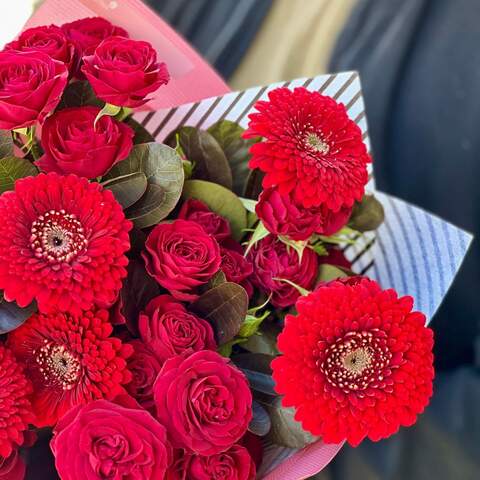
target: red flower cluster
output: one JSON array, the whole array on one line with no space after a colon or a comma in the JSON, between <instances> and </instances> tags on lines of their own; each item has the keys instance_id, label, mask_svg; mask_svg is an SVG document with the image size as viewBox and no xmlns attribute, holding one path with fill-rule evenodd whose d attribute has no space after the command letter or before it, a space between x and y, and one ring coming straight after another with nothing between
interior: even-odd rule
<instances>
[{"instance_id":1,"label":"red flower cluster","mask_svg":"<svg viewBox=\"0 0 480 480\"><path fill-rule=\"evenodd\" d=\"M8 344L15 355L25 366L27 376L32 380L33 386L32 404L36 417L33 423L39 427L52 426L72 407L86 404L96 399L112 399L125 392L124 387L131 379L131 374L126 368L126 360L132 353L132 348L122 343L120 339L111 336L113 329L106 310L83 312L79 317L61 313L46 315L40 314L34 315L21 326L9 334Z\"/></svg>"},{"instance_id":2,"label":"red flower cluster","mask_svg":"<svg viewBox=\"0 0 480 480\"><path fill-rule=\"evenodd\" d=\"M110 191L102 189L98 183L89 183L86 179L73 176L62 176L52 173L25 178L16 182L14 191L5 192L0 197L0 289L4 289L4 296L9 301L15 300L22 307L36 300L41 311L48 312L57 310L66 311L88 310L95 305L105 307L113 304L126 274L127 259L124 254L129 248L128 233L132 224L126 221L122 209Z\"/></svg>"},{"instance_id":3,"label":"red flower cluster","mask_svg":"<svg viewBox=\"0 0 480 480\"><path fill-rule=\"evenodd\" d=\"M344 106L335 102L332 98L301 88L292 91L286 88L278 88L269 93L269 101L258 101L255 106L258 112L250 115L249 129L244 133L244 138L264 137L265 141L254 144L251 148L252 158L250 162L251 168L258 168L266 173L264 187L277 186L282 196L292 192L295 201L307 208L324 204L328 208L336 212L343 207L352 207L355 201L360 201L364 193L364 188L368 178L366 166L370 159L365 147L359 127L349 119Z\"/></svg>"},{"instance_id":4,"label":"red flower cluster","mask_svg":"<svg viewBox=\"0 0 480 480\"><path fill-rule=\"evenodd\" d=\"M374 441L390 436L402 426L409 426L415 423L417 415L423 411L432 394L433 366L433 333L425 324L424 314L412 311L413 302L411 297L398 298L394 290L382 290L375 281L357 278L352 282L331 282L297 301L298 316L286 316L285 328L278 338L278 347L282 354L271 363L278 393L284 394L283 405L296 407L295 418L302 423L304 429L321 437L326 443L338 443L346 439L351 445L356 446L366 437Z\"/></svg>"}]
</instances>

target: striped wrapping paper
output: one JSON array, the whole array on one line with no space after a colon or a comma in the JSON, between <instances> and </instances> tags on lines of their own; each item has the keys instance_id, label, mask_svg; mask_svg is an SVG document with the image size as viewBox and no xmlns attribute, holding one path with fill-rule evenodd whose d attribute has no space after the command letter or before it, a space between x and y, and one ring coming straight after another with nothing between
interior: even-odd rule
<instances>
[{"instance_id":1,"label":"striped wrapping paper","mask_svg":"<svg viewBox=\"0 0 480 480\"><path fill-rule=\"evenodd\" d=\"M377 191L375 193L385 208L386 220L375 234L369 233L362 235L354 245L344 247L345 256L353 263L353 270L377 280L382 286L395 288L401 295L408 294L414 297L416 308L424 312L429 321L436 311L452 282L472 239L471 235L418 208ZM179 126L184 125L207 128L218 120L225 119L237 122L243 127L247 126L248 116L257 100L266 99L269 91L280 86L291 88L302 86L332 97L345 105L349 115L360 127L366 145L370 150L370 144L360 81L357 72L346 72L338 74L323 75L308 79L304 78L236 92L169 109L136 113L135 118L149 130L158 141L162 141L173 130ZM264 460L258 476L265 480L300 480L310 477L325 467L343 445L326 445L319 441L299 451L271 445L266 448ZM373 177L366 189L374 192L375 187Z\"/></svg>"}]
</instances>

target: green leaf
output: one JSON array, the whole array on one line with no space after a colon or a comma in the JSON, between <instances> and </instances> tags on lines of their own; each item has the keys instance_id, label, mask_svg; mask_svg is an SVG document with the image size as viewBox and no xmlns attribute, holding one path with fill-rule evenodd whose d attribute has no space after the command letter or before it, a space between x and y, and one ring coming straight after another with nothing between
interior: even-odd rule
<instances>
[{"instance_id":1,"label":"green leaf","mask_svg":"<svg viewBox=\"0 0 480 480\"><path fill-rule=\"evenodd\" d=\"M138 122L131 117L128 117L124 122L132 128L135 134L133 139L133 143L136 144L155 142L154 138L147 129L146 129Z\"/></svg>"},{"instance_id":2,"label":"green leaf","mask_svg":"<svg viewBox=\"0 0 480 480\"><path fill-rule=\"evenodd\" d=\"M185 200L191 198L203 201L212 211L225 218L229 221L232 232L232 236L237 240L242 239L247 222L246 210L237 196L229 190L217 184L201 180L189 180L185 182L182 196Z\"/></svg>"},{"instance_id":3,"label":"green leaf","mask_svg":"<svg viewBox=\"0 0 480 480\"><path fill-rule=\"evenodd\" d=\"M235 337L231 340L218 347L217 352L221 355L227 358L229 358L232 354L233 346L238 345L236 344L241 344L247 341L247 340L248 339Z\"/></svg>"},{"instance_id":4,"label":"green leaf","mask_svg":"<svg viewBox=\"0 0 480 480\"><path fill-rule=\"evenodd\" d=\"M270 233L266 228L263 223L264 222L259 221L247 244L246 250L245 251L245 255L247 255L253 246L258 242L269 235Z\"/></svg>"},{"instance_id":5,"label":"green leaf","mask_svg":"<svg viewBox=\"0 0 480 480\"><path fill-rule=\"evenodd\" d=\"M204 293L195 301L190 305L190 309L201 317L210 322L214 330L218 345L221 345L233 339L238 332L245 317L248 307L248 296L244 288L239 285L232 282L225 282L211 289Z\"/></svg>"},{"instance_id":6,"label":"green leaf","mask_svg":"<svg viewBox=\"0 0 480 480\"><path fill-rule=\"evenodd\" d=\"M248 212L256 214L255 208L258 202L259 201L249 199L247 198L240 197L239 196L240 200Z\"/></svg>"},{"instance_id":7,"label":"green leaf","mask_svg":"<svg viewBox=\"0 0 480 480\"><path fill-rule=\"evenodd\" d=\"M0 159L0 194L6 191L11 190L14 188L15 181L21 178L38 175L38 169L29 161L25 159L9 156Z\"/></svg>"},{"instance_id":8,"label":"green leaf","mask_svg":"<svg viewBox=\"0 0 480 480\"><path fill-rule=\"evenodd\" d=\"M212 182L221 185L230 190L232 189L232 173L226 157L220 146L213 136L207 132L193 127L184 126L171 133L164 142L174 148L179 144L187 159L194 164L193 178Z\"/></svg>"},{"instance_id":9,"label":"green leaf","mask_svg":"<svg viewBox=\"0 0 480 480\"><path fill-rule=\"evenodd\" d=\"M282 235L281 235L277 238L289 248L293 248L297 253L299 261L300 264L301 262L303 257L303 253L308 244L308 240L304 241L296 241Z\"/></svg>"},{"instance_id":10,"label":"green leaf","mask_svg":"<svg viewBox=\"0 0 480 480\"><path fill-rule=\"evenodd\" d=\"M321 256L326 256L328 255L328 251L324 244L320 241L317 241L316 243L307 245L309 246L307 247L311 249L318 255Z\"/></svg>"},{"instance_id":11,"label":"green leaf","mask_svg":"<svg viewBox=\"0 0 480 480\"><path fill-rule=\"evenodd\" d=\"M278 355L277 338L281 330L277 325L270 323L263 323L258 335L254 335L248 338L247 342L243 344L243 348L253 353L265 354L274 356Z\"/></svg>"},{"instance_id":12,"label":"green leaf","mask_svg":"<svg viewBox=\"0 0 480 480\"><path fill-rule=\"evenodd\" d=\"M122 112L122 108L123 107L114 105L107 103L106 103L97 115L94 121L94 130L96 127L96 125L99 120L104 116L109 116L114 117Z\"/></svg>"},{"instance_id":13,"label":"green leaf","mask_svg":"<svg viewBox=\"0 0 480 480\"><path fill-rule=\"evenodd\" d=\"M365 195L360 203L356 203L353 209L348 226L353 229L362 232L375 230L384 222L384 210L382 204L376 199L374 195Z\"/></svg>"},{"instance_id":14,"label":"green leaf","mask_svg":"<svg viewBox=\"0 0 480 480\"><path fill-rule=\"evenodd\" d=\"M256 315L247 314L243 323L238 333L239 337L248 338L256 334L262 322L270 315L270 311L266 311L259 317L254 316Z\"/></svg>"},{"instance_id":15,"label":"green leaf","mask_svg":"<svg viewBox=\"0 0 480 480\"><path fill-rule=\"evenodd\" d=\"M6 302L1 294L0 311L0 334L5 334L17 328L25 322L37 309L35 302L24 308L19 307L15 302Z\"/></svg>"},{"instance_id":16,"label":"green leaf","mask_svg":"<svg viewBox=\"0 0 480 480\"><path fill-rule=\"evenodd\" d=\"M200 292L203 293L211 289L216 287L221 284L227 282L226 277L223 271L219 270L206 284L200 286L199 289Z\"/></svg>"},{"instance_id":17,"label":"green leaf","mask_svg":"<svg viewBox=\"0 0 480 480\"><path fill-rule=\"evenodd\" d=\"M317 278L317 282L327 282L338 279L338 278L342 278L350 276L345 270L337 266L332 265L328 264L323 264L319 266Z\"/></svg>"},{"instance_id":18,"label":"green leaf","mask_svg":"<svg viewBox=\"0 0 480 480\"><path fill-rule=\"evenodd\" d=\"M268 434L271 428L271 421L267 411L257 401L253 401L252 406L252 419L249 424L248 429L250 432L258 436L264 436Z\"/></svg>"},{"instance_id":19,"label":"green leaf","mask_svg":"<svg viewBox=\"0 0 480 480\"><path fill-rule=\"evenodd\" d=\"M111 190L117 200L122 206L125 209L137 202L144 194L147 188L147 178L143 172L135 172L124 176L120 176L103 183L104 188Z\"/></svg>"},{"instance_id":20,"label":"green leaf","mask_svg":"<svg viewBox=\"0 0 480 480\"><path fill-rule=\"evenodd\" d=\"M246 182L244 191L243 192L243 196L247 198L254 199L258 199L259 196L263 189L262 182L265 174L258 169L254 169L249 172Z\"/></svg>"},{"instance_id":21,"label":"green leaf","mask_svg":"<svg viewBox=\"0 0 480 480\"><path fill-rule=\"evenodd\" d=\"M119 295L120 303L120 311L125 318L127 327L133 335L138 335L138 317L140 312L144 310L149 301L160 294L160 288L156 281L147 274L143 261L135 260L130 260L127 269L128 273Z\"/></svg>"},{"instance_id":22,"label":"green leaf","mask_svg":"<svg viewBox=\"0 0 480 480\"><path fill-rule=\"evenodd\" d=\"M139 172L144 174L147 180L147 187L142 197L135 203L125 210L126 217L132 220L137 228L145 228L156 224L166 217L175 207L181 195L184 177L181 159L174 149L162 144L153 143L135 144L127 158L114 166L103 179L106 181Z\"/></svg>"},{"instance_id":23,"label":"green leaf","mask_svg":"<svg viewBox=\"0 0 480 480\"><path fill-rule=\"evenodd\" d=\"M273 280L274 280L286 283L291 286L295 288L302 296L305 296L311 293L310 291L300 286L288 279L274 277Z\"/></svg>"},{"instance_id":24,"label":"green leaf","mask_svg":"<svg viewBox=\"0 0 480 480\"><path fill-rule=\"evenodd\" d=\"M269 441L275 444L299 449L311 443L315 442L318 438L303 430L301 423L295 420L295 410L292 408L283 407L281 403L281 398L275 398L272 403L265 407L271 419L271 430L267 437Z\"/></svg>"},{"instance_id":25,"label":"green leaf","mask_svg":"<svg viewBox=\"0 0 480 480\"><path fill-rule=\"evenodd\" d=\"M242 136L244 129L236 123L228 120L221 120L210 127L208 131L217 141L221 147L227 159L232 171L233 179L233 189L238 195L243 193L246 181L249 174L248 162L251 156L249 152L251 146L261 140L260 137L252 139L243 139Z\"/></svg>"},{"instance_id":26,"label":"green leaf","mask_svg":"<svg viewBox=\"0 0 480 480\"><path fill-rule=\"evenodd\" d=\"M14 146L12 134L9 130L0 130L0 158L9 156L13 156L14 152Z\"/></svg>"},{"instance_id":27,"label":"green leaf","mask_svg":"<svg viewBox=\"0 0 480 480\"><path fill-rule=\"evenodd\" d=\"M60 102L57 108L57 110L69 107L92 106L101 107L103 104L96 96L91 86L88 81L78 81L69 84L64 91Z\"/></svg>"}]
</instances>

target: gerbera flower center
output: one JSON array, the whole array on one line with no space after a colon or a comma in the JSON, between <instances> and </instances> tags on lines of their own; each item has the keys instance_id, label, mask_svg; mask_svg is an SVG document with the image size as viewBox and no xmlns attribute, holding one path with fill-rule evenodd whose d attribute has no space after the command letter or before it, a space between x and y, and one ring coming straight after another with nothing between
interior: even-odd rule
<instances>
[{"instance_id":1,"label":"gerbera flower center","mask_svg":"<svg viewBox=\"0 0 480 480\"><path fill-rule=\"evenodd\" d=\"M312 150L321 154L326 154L329 152L330 148L328 143L324 141L324 139L316 133L310 132L306 134L305 140L305 144Z\"/></svg>"},{"instance_id":2,"label":"gerbera flower center","mask_svg":"<svg viewBox=\"0 0 480 480\"><path fill-rule=\"evenodd\" d=\"M75 355L69 352L64 346L46 342L35 354L35 359L43 376L46 381L55 385L60 385L63 390L71 390L77 382L80 376L81 366L80 362Z\"/></svg>"},{"instance_id":3,"label":"gerbera flower center","mask_svg":"<svg viewBox=\"0 0 480 480\"><path fill-rule=\"evenodd\" d=\"M346 393L353 391L360 391L379 384L384 380L384 370L388 368L392 355L386 343L385 334L377 330L373 331L350 332L327 348L324 359L319 366L330 384L341 389Z\"/></svg>"},{"instance_id":4,"label":"gerbera flower center","mask_svg":"<svg viewBox=\"0 0 480 480\"><path fill-rule=\"evenodd\" d=\"M87 245L87 240L85 236L83 227L74 214L67 214L63 209L59 211L51 210L40 216L32 223L30 242L32 248L37 258L44 258L50 262L54 263L69 262L79 254Z\"/></svg>"}]
</instances>

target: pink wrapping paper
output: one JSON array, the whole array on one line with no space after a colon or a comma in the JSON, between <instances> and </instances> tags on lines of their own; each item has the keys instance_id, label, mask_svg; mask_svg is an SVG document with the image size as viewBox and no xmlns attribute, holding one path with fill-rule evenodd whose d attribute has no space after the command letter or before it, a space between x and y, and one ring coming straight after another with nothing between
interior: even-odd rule
<instances>
[{"instance_id":1,"label":"pink wrapping paper","mask_svg":"<svg viewBox=\"0 0 480 480\"><path fill-rule=\"evenodd\" d=\"M24 28L48 24L60 24L81 18L95 16L101 16L122 27L129 32L131 38L150 42L157 51L159 59L167 64L171 77L169 84L160 88L153 98L143 109L154 110L173 107L178 105L196 101L209 97L221 95L231 91L219 75L197 54L193 48L164 21L139 0L46 0L28 21Z\"/></svg>"}]
</instances>

